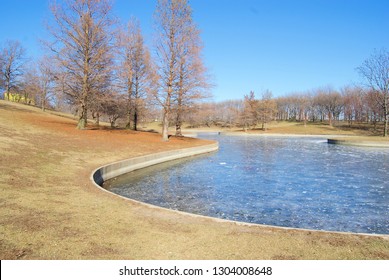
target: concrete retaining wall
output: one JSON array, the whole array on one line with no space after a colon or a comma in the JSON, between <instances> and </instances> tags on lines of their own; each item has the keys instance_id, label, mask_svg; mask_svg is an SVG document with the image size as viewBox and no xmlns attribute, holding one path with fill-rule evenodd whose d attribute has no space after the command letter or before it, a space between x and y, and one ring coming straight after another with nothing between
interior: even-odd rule
<instances>
[{"instance_id":1,"label":"concrete retaining wall","mask_svg":"<svg viewBox=\"0 0 389 280\"><path fill-rule=\"evenodd\" d=\"M389 141L387 142L381 142L375 141L377 142L369 141L365 141L349 139L327 139L328 144L346 145L353 146L367 147L384 148L389 148Z\"/></svg>"},{"instance_id":2,"label":"concrete retaining wall","mask_svg":"<svg viewBox=\"0 0 389 280\"><path fill-rule=\"evenodd\" d=\"M103 182L110 179L129 172L150 166L164 162L173 160L192 156L212 152L218 150L218 143L190 148L169 151L152 154L133 158L110 164L101 167L97 169L92 173L91 178L93 182L102 187Z\"/></svg>"}]
</instances>

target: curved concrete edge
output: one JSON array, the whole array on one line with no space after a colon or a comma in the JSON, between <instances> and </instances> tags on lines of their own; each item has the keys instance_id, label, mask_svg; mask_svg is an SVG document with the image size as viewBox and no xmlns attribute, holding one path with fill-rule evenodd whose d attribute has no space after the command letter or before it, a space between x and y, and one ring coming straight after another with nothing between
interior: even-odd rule
<instances>
[{"instance_id":1,"label":"curved concrete edge","mask_svg":"<svg viewBox=\"0 0 389 280\"><path fill-rule=\"evenodd\" d=\"M364 141L357 141L341 139L329 139L331 138L327 139L328 144L344 145L351 146L367 147L384 148L389 148L389 141L388 143L382 142L383 143L378 142Z\"/></svg>"},{"instance_id":2,"label":"curved concrete edge","mask_svg":"<svg viewBox=\"0 0 389 280\"><path fill-rule=\"evenodd\" d=\"M116 194L102 187L104 181L132 171L168 161L217 151L219 147L218 143L196 147L157 153L133 158L102 166L94 170L91 175L90 178L94 185L104 192L114 196L149 208L176 213L190 217L199 218L214 221L212 222L234 224L240 226L265 228L287 230L285 231L293 230L305 232L311 232L328 233L346 235L353 235L377 237L383 238L389 240L389 235L383 234L354 233L352 232L328 231L322 230L287 227L242 222L200 215L162 207L142 202Z\"/></svg>"},{"instance_id":3,"label":"curved concrete edge","mask_svg":"<svg viewBox=\"0 0 389 280\"><path fill-rule=\"evenodd\" d=\"M100 167L93 171L91 176L91 180L97 185L101 187L104 181L108 180L126 173L157 164L173 160L202 154L209 153L215 151L219 149L218 142L213 144L183 149L163 152L136 157L121 161L113 163Z\"/></svg>"}]
</instances>

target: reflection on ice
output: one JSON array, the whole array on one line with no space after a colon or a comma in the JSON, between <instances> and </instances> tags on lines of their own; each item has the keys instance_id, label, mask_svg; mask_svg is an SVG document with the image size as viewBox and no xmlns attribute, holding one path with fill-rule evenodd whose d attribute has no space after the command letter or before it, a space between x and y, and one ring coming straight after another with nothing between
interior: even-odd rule
<instances>
[{"instance_id":1,"label":"reflection on ice","mask_svg":"<svg viewBox=\"0 0 389 280\"><path fill-rule=\"evenodd\" d=\"M321 139L310 138L242 137L231 137L211 135L221 143L219 153L172 162L124 175L106 183L105 187L118 194L149 203L177 210L227 219L262 224L291 227L340 231L389 234L389 154L387 150L328 145Z\"/></svg>"}]
</instances>

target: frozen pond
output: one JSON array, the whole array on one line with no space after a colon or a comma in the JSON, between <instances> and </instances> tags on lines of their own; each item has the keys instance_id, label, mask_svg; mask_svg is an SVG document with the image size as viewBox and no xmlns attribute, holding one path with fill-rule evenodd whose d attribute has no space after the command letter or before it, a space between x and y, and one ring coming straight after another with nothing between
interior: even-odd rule
<instances>
[{"instance_id":1,"label":"frozen pond","mask_svg":"<svg viewBox=\"0 0 389 280\"><path fill-rule=\"evenodd\" d=\"M385 149L366 148L332 145L327 144L325 139L315 138L306 138L223 136L214 135L205 137L219 141L220 150L214 153L171 162L127 174L106 182L104 187L117 194L140 201L164 207L192 213L238 221L287 227L366 233L389 234L389 151Z\"/></svg>"}]
</instances>

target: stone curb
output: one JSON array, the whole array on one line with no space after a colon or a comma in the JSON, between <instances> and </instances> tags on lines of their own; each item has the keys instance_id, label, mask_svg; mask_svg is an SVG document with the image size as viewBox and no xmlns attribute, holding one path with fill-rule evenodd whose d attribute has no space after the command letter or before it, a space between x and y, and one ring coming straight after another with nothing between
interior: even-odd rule
<instances>
[{"instance_id":1,"label":"stone curb","mask_svg":"<svg viewBox=\"0 0 389 280\"><path fill-rule=\"evenodd\" d=\"M173 160L212 152L219 149L218 142L213 144L190 148L169 151L146 155L144 156L136 157L121 161L113 163L100 167L93 171L91 178L92 181L99 186L102 186L103 182L126 173L157 164Z\"/></svg>"},{"instance_id":2,"label":"stone curb","mask_svg":"<svg viewBox=\"0 0 389 280\"><path fill-rule=\"evenodd\" d=\"M331 138L327 139L328 144L344 145L353 146L368 147L385 148L389 148L389 141L388 143L382 142L364 141L360 141L340 139L329 139Z\"/></svg>"}]
</instances>

